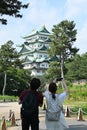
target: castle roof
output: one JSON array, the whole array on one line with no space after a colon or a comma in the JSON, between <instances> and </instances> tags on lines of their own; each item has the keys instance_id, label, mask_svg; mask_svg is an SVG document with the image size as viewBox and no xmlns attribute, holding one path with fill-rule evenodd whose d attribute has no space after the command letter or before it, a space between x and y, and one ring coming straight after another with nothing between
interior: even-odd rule
<instances>
[{"instance_id":1,"label":"castle roof","mask_svg":"<svg viewBox=\"0 0 87 130\"><path fill-rule=\"evenodd\" d=\"M31 47L24 44L23 43L22 48L20 51L21 54L27 53L30 54L31 53L43 51L43 52L47 50L47 47L44 45L39 46L41 47L35 48L31 48Z\"/></svg>"},{"instance_id":2,"label":"castle roof","mask_svg":"<svg viewBox=\"0 0 87 130\"><path fill-rule=\"evenodd\" d=\"M51 39L49 37L48 40L47 38L45 42L51 42Z\"/></svg>"},{"instance_id":3,"label":"castle roof","mask_svg":"<svg viewBox=\"0 0 87 130\"><path fill-rule=\"evenodd\" d=\"M50 33L46 28L44 25L38 32L42 33L46 33L50 34Z\"/></svg>"},{"instance_id":4,"label":"castle roof","mask_svg":"<svg viewBox=\"0 0 87 130\"><path fill-rule=\"evenodd\" d=\"M37 48L42 51L48 50L47 49L47 48L44 44L43 46L40 47L42 48Z\"/></svg>"},{"instance_id":5,"label":"castle roof","mask_svg":"<svg viewBox=\"0 0 87 130\"><path fill-rule=\"evenodd\" d=\"M31 33L24 37L22 38L26 39L34 35L38 34L51 35L51 33L47 30L45 26L44 26L39 30L35 30L33 29Z\"/></svg>"},{"instance_id":6,"label":"castle roof","mask_svg":"<svg viewBox=\"0 0 87 130\"><path fill-rule=\"evenodd\" d=\"M53 57L48 60L50 61L58 61L58 60L57 56L53 56Z\"/></svg>"},{"instance_id":7,"label":"castle roof","mask_svg":"<svg viewBox=\"0 0 87 130\"><path fill-rule=\"evenodd\" d=\"M39 43L43 43L45 42L41 39L35 39L35 40L23 43L26 45L32 44L36 43L34 44Z\"/></svg>"},{"instance_id":8,"label":"castle roof","mask_svg":"<svg viewBox=\"0 0 87 130\"><path fill-rule=\"evenodd\" d=\"M26 51L26 53L30 51L32 49L30 48L24 44L22 46L22 50L21 48L20 53L25 53Z\"/></svg>"},{"instance_id":9,"label":"castle roof","mask_svg":"<svg viewBox=\"0 0 87 130\"><path fill-rule=\"evenodd\" d=\"M26 56L24 60L25 60L25 64L28 63L38 63L49 62L49 59L47 58L36 58L28 56Z\"/></svg>"}]
</instances>

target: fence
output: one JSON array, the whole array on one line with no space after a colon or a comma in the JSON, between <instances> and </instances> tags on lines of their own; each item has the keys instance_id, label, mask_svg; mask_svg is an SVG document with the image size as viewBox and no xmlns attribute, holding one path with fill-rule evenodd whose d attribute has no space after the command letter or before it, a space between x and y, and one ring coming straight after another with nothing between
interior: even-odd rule
<instances>
[{"instance_id":1,"label":"fence","mask_svg":"<svg viewBox=\"0 0 87 130\"><path fill-rule=\"evenodd\" d=\"M15 113L11 110L10 109L9 114L8 121L11 127L12 126L16 126L17 124L16 125ZM5 116L3 116L1 122L1 130L7 130L7 126Z\"/></svg>"},{"instance_id":2,"label":"fence","mask_svg":"<svg viewBox=\"0 0 87 130\"><path fill-rule=\"evenodd\" d=\"M64 112L65 117L72 117L73 115L77 115L77 120L79 121L83 121L84 119L83 118L83 114L87 115L87 112L84 112L82 109L82 108L77 109L77 112L75 112L67 106L66 107L63 112ZM46 106L47 107L45 102L43 105L43 110L46 110Z\"/></svg>"},{"instance_id":3,"label":"fence","mask_svg":"<svg viewBox=\"0 0 87 130\"><path fill-rule=\"evenodd\" d=\"M84 121L83 114L86 114L87 115L86 111L85 113L80 107L77 111L78 112L75 112L67 106L66 107L63 112L64 112L65 117L74 117L72 116L76 114L77 116L77 120L80 121ZM11 109L9 112L8 120L10 124L9 128L11 126L17 126L18 125L15 118L15 114ZM7 126L5 116L2 117L1 126L1 130L7 130ZM46 110L46 106L44 104L44 110Z\"/></svg>"},{"instance_id":4,"label":"fence","mask_svg":"<svg viewBox=\"0 0 87 130\"><path fill-rule=\"evenodd\" d=\"M78 112L75 112L67 106L66 105L65 113L65 117L72 117L72 115L77 115L77 120L79 121L83 121L84 120L83 115L83 114L87 115L87 112L85 112L81 109L83 108L80 108L76 111Z\"/></svg>"}]
</instances>

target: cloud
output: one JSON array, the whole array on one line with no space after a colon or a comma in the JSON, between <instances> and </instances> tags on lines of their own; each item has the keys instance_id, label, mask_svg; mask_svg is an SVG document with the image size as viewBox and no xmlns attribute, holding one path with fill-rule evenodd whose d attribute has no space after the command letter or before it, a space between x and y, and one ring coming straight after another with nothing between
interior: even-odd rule
<instances>
[{"instance_id":1,"label":"cloud","mask_svg":"<svg viewBox=\"0 0 87 130\"><path fill-rule=\"evenodd\" d=\"M76 44L75 42L76 47L80 49L79 52L81 54L87 52L87 44L86 46L87 38L86 39L87 35L86 37L87 32L87 28L86 30L87 26L87 5L86 7L87 3L87 0L67 0L66 3L66 16L65 16L67 19L74 20L75 24L76 22L77 35L77 39Z\"/></svg>"},{"instance_id":2,"label":"cloud","mask_svg":"<svg viewBox=\"0 0 87 130\"><path fill-rule=\"evenodd\" d=\"M87 30L86 32L87 24L87 9L86 9L87 4L87 0L60 0L62 1L55 0L55 3L54 0L24 0L24 3L30 3L29 8L21 11L23 15L22 19L20 19L12 17L8 17L8 25L5 26L1 25L0 32L0 44L4 43L9 40L11 40L16 44L22 44L24 40L20 37L23 36L25 36L30 33L33 29L38 29L45 25L49 31L51 31L53 27L53 25L55 25L59 23L63 20L67 19L68 20L74 20L74 21L76 24L77 33L77 37L76 46L80 48L80 52L84 52L84 47L86 52L87 45L86 44L86 38Z\"/></svg>"},{"instance_id":3,"label":"cloud","mask_svg":"<svg viewBox=\"0 0 87 130\"><path fill-rule=\"evenodd\" d=\"M40 27L41 26L43 26L45 24L49 29L51 25L52 27L52 25L57 23L58 21L59 18L60 20L60 11L58 11L58 9L51 5L52 6L50 6L48 1L50 0L39 0L41 1L36 0L32 0L32 2L30 4L30 8L28 10L27 21L31 22L30 23Z\"/></svg>"},{"instance_id":4,"label":"cloud","mask_svg":"<svg viewBox=\"0 0 87 130\"><path fill-rule=\"evenodd\" d=\"M87 6L87 0L67 0L66 3L66 9L67 13L66 11L66 16L70 18L72 17L76 17L80 15L80 16L84 14L87 14L85 9L87 8L86 4Z\"/></svg>"},{"instance_id":5,"label":"cloud","mask_svg":"<svg viewBox=\"0 0 87 130\"><path fill-rule=\"evenodd\" d=\"M25 27L23 25L20 21L22 20L18 19L15 19L11 20L13 19L8 19L8 24L3 26L4 25L0 25L2 26L0 32L0 44L3 44L10 40L11 40L16 44L21 42L22 40L21 36L22 36L23 31Z\"/></svg>"},{"instance_id":6,"label":"cloud","mask_svg":"<svg viewBox=\"0 0 87 130\"><path fill-rule=\"evenodd\" d=\"M79 47L77 48L81 48L80 49L79 53L81 54L87 52L87 20L84 24L82 29L80 30L79 31L78 36L77 34L77 38L76 45Z\"/></svg>"}]
</instances>

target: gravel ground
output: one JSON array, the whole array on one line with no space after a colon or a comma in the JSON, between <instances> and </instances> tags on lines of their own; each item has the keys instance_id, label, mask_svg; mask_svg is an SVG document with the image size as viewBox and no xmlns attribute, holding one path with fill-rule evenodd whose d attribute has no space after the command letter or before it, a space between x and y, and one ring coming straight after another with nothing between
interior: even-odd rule
<instances>
[{"instance_id":1,"label":"gravel ground","mask_svg":"<svg viewBox=\"0 0 87 130\"><path fill-rule=\"evenodd\" d=\"M4 103L0 103L0 118L1 120L2 116L5 116L6 119L10 118L9 117L10 110L15 113L15 118L18 119L20 118L20 107L22 106L17 103L19 102L8 102Z\"/></svg>"},{"instance_id":2,"label":"gravel ground","mask_svg":"<svg viewBox=\"0 0 87 130\"><path fill-rule=\"evenodd\" d=\"M14 112L15 114L15 119L20 119L20 107L22 106L17 103L19 102L11 102L9 103L0 103L0 119L2 119L2 115L3 117L4 115L7 120L9 118L9 114L10 110ZM66 117L66 119L69 125L69 129L66 130L87 130L87 120L82 121L78 121L77 118L70 117ZM45 123L45 116L44 118L45 114L45 111L41 110L40 111L40 116L39 114L40 118L40 130L46 130ZM7 130L21 130L21 121L20 120L16 120L16 122L19 126L12 127L8 127Z\"/></svg>"}]
</instances>

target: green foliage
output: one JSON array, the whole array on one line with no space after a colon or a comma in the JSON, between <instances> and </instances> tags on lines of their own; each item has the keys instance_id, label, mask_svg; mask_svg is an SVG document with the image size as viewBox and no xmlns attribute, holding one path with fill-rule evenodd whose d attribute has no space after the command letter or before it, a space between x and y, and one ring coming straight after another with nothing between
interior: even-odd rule
<instances>
[{"instance_id":1,"label":"green foliage","mask_svg":"<svg viewBox=\"0 0 87 130\"><path fill-rule=\"evenodd\" d=\"M52 43L50 44L51 46L49 50L48 51L51 56L57 55L57 57L58 55L60 59L62 57L60 57L62 53L64 60L68 60L66 59L71 57L69 56L72 56L76 54L78 50L77 48L73 47L73 43L76 41L76 37L77 31L75 28L75 24L74 21L71 21L65 20L56 25L54 25L52 30L53 34L51 37L51 39Z\"/></svg>"},{"instance_id":2,"label":"green foliage","mask_svg":"<svg viewBox=\"0 0 87 130\"><path fill-rule=\"evenodd\" d=\"M40 91L40 93L45 91L45 88L46 82L44 78L45 77L39 77L40 81L41 81L41 85L38 90L39 93Z\"/></svg>"},{"instance_id":3,"label":"green foliage","mask_svg":"<svg viewBox=\"0 0 87 130\"><path fill-rule=\"evenodd\" d=\"M46 82L50 82L57 78L61 76L60 67L57 61L53 62L52 63L51 61L50 66L46 72L44 76Z\"/></svg>"},{"instance_id":4,"label":"green foliage","mask_svg":"<svg viewBox=\"0 0 87 130\"><path fill-rule=\"evenodd\" d=\"M31 75L30 71L29 71L22 69L16 69L14 70L10 73L8 73L7 82L6 90L6 94L13 95L19 95L22 90L30 88L29 87L29 83L31 79L30 73Z\"/></svg>"},{"instance_id":5,"label":"green foliage","mask_svg":"<svg viewBox=\"0 0 87 130\"><path fill-rule=\"evenodd\" d=\"M61 73L61 77L65 78L64 77L64 70L65 62L70 60L72 56L73 57L74 57L76 53L77 53L79 49L77 49L77 48L73 46L73 44L76 40L77 29L76 31L75 26L75 25L74 21L71 21L65 20L56 25L54 25L52 30L53 34L51 37L51 42L49 50L48 48L48 53L50 56L51 57L55 56L58 57L58 62L60 63Z\"/></svg>"},{"instance_id":6,"label":"green foliage","mask_svg":"<svg viewBox=\"0 0 87 130\"><path fill-rule=\"evenodd\" d=\"M83 111L87 113L87 83L84 85L74 85L74 87L71 83L67 82L66 83L67 85L69 90L69 94L67 96L66 100L64 101L64 105L68 105L72 112L76 112L74 114L78 112L79 108L82 108ZM58 85L58 88L57 93L59 93L63 92L63 90L60 82ZM84 115L87 115L87 114L84 113Z\"/></svg>"},{"instance_id":7,"label":"green foliage","mask_svg":"<svg viewBox=\"0 0 87 130\"><path fill-rule=\"evenodd\" d=\"M71 103L75 101L75 102L82 101L87 101L87 83L84 85L74 85L68 81L66 81L67 87L68 85L69 93L65 102L68 102L70 105L70 101ZM62 82L58 83L58 88L57 93L60 93L64 91L62 87L61 83Z\"/></svg>"},{"instance_id":8,"label":"green foliage","mask_svg":"<svg viewBox=\"0 0 87 130\"><path fill-rule=\"evenodd\" d=\"M87 106L86 102L84 103L82 103L78 102L80 103L76 106L74 106L71 108L72 112L77 113L80 107L82 110L83 111L84 111L83 115L85 115L87 119Z\"/></svg>"},{"instance_id":9,"label":"green foliage","mask_svg":"<svg viewBox=\"0 0 87 130\"><path fill-rule=\"evenodd\" d=\"M13 47L14 43L12 41L8 41L8 42L1 46L0 51L0 67L2 71L6 71L6 70L10 68L8 67L16 67L14 68L20 67L21 68L22 67L23 68L22 62L24 61L19 60L20 55L18 53L16 50L17 49Z\"/></svg>"},{"instance_id":10,"label":"green foliage","mask_svg":"<svg viewBox=\"0 0 87 130\"><path fill-rule=\"evenodd\" d=\"M31 79L31 75L30 77L31 74L29 70L24 70L23 67L23 62L20 58L20 55L13 46L15 44L11 41L8 41L7 43L1 46L0 51L0 80L1 78L0 83L0 94L2 94L2 91L4 87L3 88L4 84L4 80L5 74L7 75L6 78L6 84L4 92L5 90L5 94L10 95L19 95L20 92L24 89L28 88L29 86L28 84Z\"/></svg>"},{"instance_id":11,"label":"green foliage","mask_svg":"<svg viewBox=\"0 0 87 130\"><path fill-rule=\"evenodd\" d=\"M77 54L79 55L75 55L75 57L71 60L73 61L65 64L65 65L67 69L68 70L66 76L65 74L66 79L70 81L77 80L77 81L81 79L87 79L87 53L86 53L82 55Z\"/></svg>"},{"instance_id":12,"label":"green foliage","mask_svg":"<svg viewBox=\"0 0 87 130\"><path fill-rule=\"evenodd\" d=\"M6 121L6 126L9 127L11 126L11 122L7 120ZM0 118L0 123L1 125L2 121Z\"/></svg>"},{"instance_id":13,"label":"green foliage","mask_svg":"<svg viewBox=\"0 0 87 130\"><path fill-rule=\"evenodd\" d=\"M7 24L7 20L1 16L4 16L2 15L15 16L16 18L19 17L21 18L23 16L20 14L20 10L23 8L27 8L28 6L28 4L22 4L22 2L18 0L1 0L0 3L0 15L1 13L0 17L1 15L0 22L3 24Z\"/></svg>"},{"instance_id":14,"label":"green foliage","mask_svg":"<svg viewBox=\"0 0 87 130\"><path fill-rule=\"evenodd\" d=\"M77 54L70 60L72 61L65 62L65 67L64 65L65 68L64 69L65 79L71 82L77 81L78 83L78 81L83 79L87 80L87 53L81 55ZM50 66L48 70L46 72L44 76L45 76L45 81L49 81L47 82L51 81L57 77L60 77L60 66L58 65L61 65L57 62L52 62L54 63L50 64Z\"/></svg>"},{"instance_id":15,"label":"green foliage","mask_svg":"<svg viewBox=\"0 0 87 130\"><path fill-rule=\"evenodd\" d=\"M85 101L87 98L87 83L86 85L82 86L84 85L78 85L70 87L69 88L69 93L70 91L69 96L69 100L71 101L75 100L73 101Z\"/></svg>"},{"instance_id":16,"label":"green foliage","mask_svg":"<svg viewBox=\"0 0 87 130\"><path fill-rule=\"evenodd\" d=\"M4 96L0 95L0 101L5 101L3 100L8 101L17 101L18 99L18 97L16 96L12 96L6 95Z\"/></svg>"}]
</instances>

